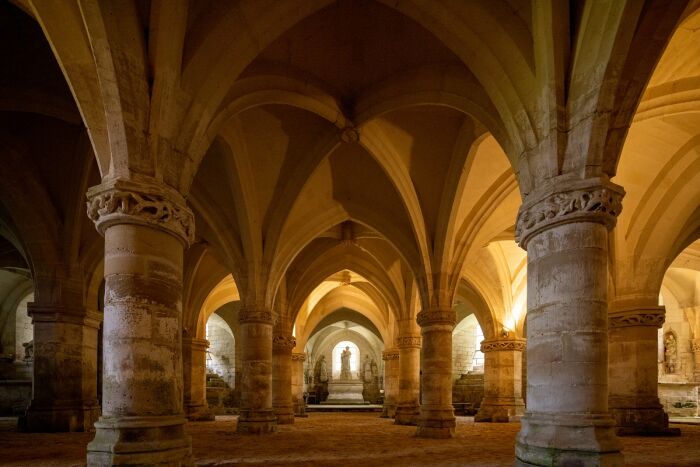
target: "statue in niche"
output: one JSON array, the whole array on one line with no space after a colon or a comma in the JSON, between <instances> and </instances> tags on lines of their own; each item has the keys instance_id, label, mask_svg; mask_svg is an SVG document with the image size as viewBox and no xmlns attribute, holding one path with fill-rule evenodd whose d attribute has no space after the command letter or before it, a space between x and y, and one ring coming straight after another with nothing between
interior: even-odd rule
<instances>
[{"instance_id":1,"label":"statue in niche","mask_svg":"<svg viewBox=\"0 0 700 467\"><path fill-rule=\"evenodd\" d=\"M324 383L328 381L328 377L327 366L324 355L321 355L319 359L316 363L314 371L314 377L317 382Z\"/></svg>"},{"instance_id":2,"label":"statue in niche","mask_svg":"<svg viewBox=\"0 0 700 467\"><path fill-rule=\"evenodd\" d=\"M340 380L348 380L352 379L350 368L350 357L352 355L348 345L342 352L341 355L341 365Z\"/></svg>"},{"instance_id":3,"label":"statue in niche","mask_svg":"<svg viewBox=\"0 0 700 467\"><path fill-rule=\"evenodd\" d=\"M677 344L675 335L671 332L669 332L665 335L664 342L664 366L667 373L676 373L677 353Z\"/></svg>"},{"instance_id":4,"label":"statue in niche","mask_svg":"<svg viewBox=\"0 0 700 467\"><path fill-rule=\"evenodd\" d=\"M368 383L373 381L372 374L372 368L369 356L365 356L365 359L363 363L363 371L362 373L363 377L363 381Z\"/></svg>"},{"instance_id":5,"label":"statue in niche","mask_svg":"<svg viewBox=\"0 0 700 467\"><path fill-rule=\"evenodd\" d=\"M372 381L376 381L379 375L378 368L378 366L374 359L371 359L371 371Z\"/></svg>"},{"instance_id":6,"label":"statue in niche","mask_svg":"<svg viewBox=\"0 0 700 467\"><path fill-rule=\"evenodd\" d=\"M23 345L25 354L23 360L27 363L33 362L33 358L34 348L33 340L30 341L22 344Z\"/></svg>"}]
</instances>

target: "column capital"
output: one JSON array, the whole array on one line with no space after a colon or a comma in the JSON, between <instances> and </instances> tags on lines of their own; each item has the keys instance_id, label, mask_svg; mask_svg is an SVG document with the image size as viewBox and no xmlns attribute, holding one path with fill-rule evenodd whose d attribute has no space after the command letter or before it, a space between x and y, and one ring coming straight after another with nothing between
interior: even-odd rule
<instances>
[{"instance_id":1,"label":"column capital","mask_svg":"<svg viewBox=\"0 0 700 467\"><path fill-rule=\"evenodd\" d=\"M175 236L187 247L194 242L194 217L192 211L187 207L185 199L174 189L149 177L136 177L132 179L117 178L106 180L101 184L90 188L87 193L87 215L95 224L98 231L103 235L106 229L113 225L128 223L149 226L163 230Z\"/></svg>"},{"instance_id":2,"label":"column capital","mask_svg":"<svg viewBox=\"0 0 700 467\"><path fill-rule=\"evenodd\" d=\"M700 352L700 339L693 339L691 342L691 348L693 352Z\"/></svg>"},{"instance_id":3,"label":"column capital","mask_svg":"<svg viewBox=\"0 0 700 467\"><path fill-rule=\"evenodd\" d=\"M305 353L301 353L293 352L291 356L292 361L300 361L302 362L306 360L306 355Z\"/></svg>"},{"instance_id":4,"label":"column capital","mask_svg":"<svg viewBox=\"0 0 700 467\"><path fill-rule=\"evenodd\" d=\"M206 351L211 343L207 339L192 337L183 337L182 340L183 347L188 346L195 350Z\"/></svg>"},{"instance_id":5,"label":"column capital","mask_svg":"<svg viewBox=\"0 0 700 467\"><path fill-rule=\"evenodd\" d=\"M398 360L399 358L399 351L394 349L390 349L382 352L382 360L386 361L391 360Z\"/></svg>"},{"instance_id":6,"label":"column capital","mask_svg":"<svg viewBox=\"0 0 700 467\"><path fill-rule=\"evenodd\" d=\"M526 348L526 339L514 337L498 339L486 339L481 342L480 350L484 353L495 351L518 351L523 352Z\"/></svg>"},{"instance_id":7,"label":"column capital","mask_svg":"<svg viewBox=\"0 0 700 467\"><path fill-rule=\"evenodd\" d=\"M622 187L611 182L605 178L593 178L582 180L565 174L565 176L557 177L546 183L539 189L529 194L525 199L518 213L515 232L516 242L525 249L530 238L535 234L556 226L574 222L591 222L603 224L610 230L615 224L616 220L622 209L622 199L625 193Z\"/></svg>"},{"instance_id":8,"label":"column capital","mask_svg":"<svg viewBox=\"0 0 700 467\"><path fill-rule=\"evenodd\" d=\"M53 322L58 323L67 323L83 325L95 328L99 328L102 318L102 313L88 310L82 307L74 307L59 305L48 305L29 302L27 306L28 315L32 317L32 324Z\"/></svg>"},{"instance_id":9,"label":"column capital","mask_svg":"<svg viewBox=\"0 0 700 467\"><path fill-rule=\"evenodd\" d=\"M634 326L650 326L660 328L663 324L665 320L665 306L645 306L643 307L636 307L629 309L619 309L609 313L608 318L609 328L616 328Z\"/></svg>"},{"instance_id":10,"label":"column capital","mask_svg":"<svg viewBox=\"0 0 700 467\"><path fill-rule=\"evenodd\" d=\"M454 326L456 322L456 312L451 309L427 309L419 312L416 319L419 326L423 327L435 325L447 325Z\"/></svg>"},{"instance_id":11,"label":"column capital","mask_svg":"<svg viewBox=\"0 0 700 467\"><path fill-rule=\"evenodd\" d=\"M270 310L258 309L241 309L239 312L238 319L240 324L255 323L268 324L273 325L273 314Z\"/></svg>"},{"instance_id":12,"label":"column capital","mask_svg":"<svg viewBox=\"0 0 700 467\"><path fill-rule=\"evenodd\" d=\"M296 345L296 341L295 337L290 334L273 334L273 341L272 345L274 350L278 350L291 351Z\"/></svg>"},{"instance_id":13,"label":"column capital","mask_svg":"<svg viewBox=\"0 0 700 467\"><path fill-rule=\"evenodd\" d=\"M401 336L396 339L396 346L399 348L421 348L421 336L409 335L407 336Z\"/></svg>"}]
</instances>

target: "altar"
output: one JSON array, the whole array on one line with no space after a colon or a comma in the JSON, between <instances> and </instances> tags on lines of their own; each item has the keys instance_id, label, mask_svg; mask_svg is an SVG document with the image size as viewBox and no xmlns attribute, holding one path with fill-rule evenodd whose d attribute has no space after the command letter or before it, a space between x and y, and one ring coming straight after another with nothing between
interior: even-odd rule
<instances>
[{"instance_id":1,"label":"altar","mask_svg":"<svg viewBox=\"0 0 700 467\"><path fill-rule=\"evenodd\" d=\"M328 383L328 397L322 404L348 405L357 404L365 404L363 396L363 382L359 380L338 380Z\"/></svg>"}]
</instances>

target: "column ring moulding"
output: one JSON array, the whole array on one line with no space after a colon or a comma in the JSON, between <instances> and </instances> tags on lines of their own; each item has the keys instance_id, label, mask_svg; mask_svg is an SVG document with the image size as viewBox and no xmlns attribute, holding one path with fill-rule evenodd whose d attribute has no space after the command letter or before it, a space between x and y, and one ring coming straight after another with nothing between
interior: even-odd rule
<instances>
[{"instance_id":1,"label":"column ring moulding","mask_svg":"<svg viewBox=\"0 0 700 467\"><path fill-rule=\"evenodd\" d=\"M609 314L609 328L615 328L633 326L649 326L659 328L663 326L665 319L665 306L647 306L642 309L636 308L628 310L618 310Z\"/></svg>"}]
</instances>

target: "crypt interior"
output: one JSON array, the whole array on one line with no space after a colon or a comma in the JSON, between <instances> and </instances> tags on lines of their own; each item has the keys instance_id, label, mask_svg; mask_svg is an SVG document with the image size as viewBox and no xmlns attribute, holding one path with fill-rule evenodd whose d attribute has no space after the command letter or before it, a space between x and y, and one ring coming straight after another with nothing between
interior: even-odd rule
<instances>
[{"instance_id":1,"label":"crypt interior","mask_svg":"<svg viewBox=\"0 0 700 467\"><path fill-rule=\"evenodd\" d=\"M339 465L700 465L700 0L1 0L0 5L0 413L0 464L7 465Z\"/></svg>"}]
</instances>

